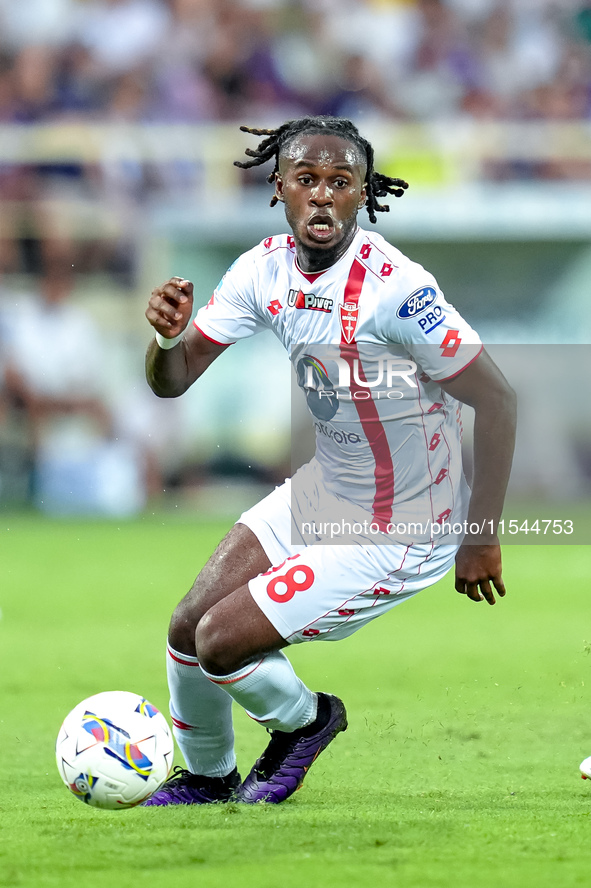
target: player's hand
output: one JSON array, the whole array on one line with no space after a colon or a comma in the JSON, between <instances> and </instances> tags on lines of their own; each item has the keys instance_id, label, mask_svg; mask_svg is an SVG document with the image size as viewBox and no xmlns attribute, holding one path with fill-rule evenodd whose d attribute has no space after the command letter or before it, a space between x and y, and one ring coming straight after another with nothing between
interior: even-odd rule
<instances>
[{"instance_id":1,"label":"player's hand","mask_svg":"<svg viewBox=\"0 0 591 888\"><path fill-rule=\"evenodd\" d=\"M171 339L183 332L192 317L193 305L193 284L188 280L178 277L173 277L153 290L145 314L149 322L164 338Z\"/></svg>"},{"instance_id":2,"label":"player's hand","mask_svg":"<svg viewBox=\"0 0 591 888\"><path fill-rule=\"evenodd\" d=\"M480 601L485 600L491 605L495 604L495 597L493 587L501 598L506 592L502 577L501 551L499 544L471 544L464 543L459 549L456 556L455 589L462 594L466 594L472 601Z\"/></svg>"}]
</instances>

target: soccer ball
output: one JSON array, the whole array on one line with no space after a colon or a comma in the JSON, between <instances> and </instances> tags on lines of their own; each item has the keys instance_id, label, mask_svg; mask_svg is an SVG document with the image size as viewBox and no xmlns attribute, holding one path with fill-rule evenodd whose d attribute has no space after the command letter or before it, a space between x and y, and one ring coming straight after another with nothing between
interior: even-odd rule
<instances>
[{"instance_id":1,"label":"soccer ball","mask_svg":"<svg viewBox=\"0 0 591 888\"><path fill-rule=\"evenodd\" d=\"M173 760L173 738L166 720L161 712L140 695L125 691L109 691L96 694L78 704L66 717L60 729L56 744L56 755L58 770L65 784L75 797L93 807L112 810L128 808L138 805L159 789L169 775Z\"/></svg>"},{"instance_id":2,"label":"soccer ball","mask_svg":"<svg viewBox=\"0 0 591 888\"><path fill-rule=\"evenodd\" d=\"M589 758L584 759L580 766L581 775L583 779L591 778L591 757L587 757Z\"/></svg>"}]
</instances>

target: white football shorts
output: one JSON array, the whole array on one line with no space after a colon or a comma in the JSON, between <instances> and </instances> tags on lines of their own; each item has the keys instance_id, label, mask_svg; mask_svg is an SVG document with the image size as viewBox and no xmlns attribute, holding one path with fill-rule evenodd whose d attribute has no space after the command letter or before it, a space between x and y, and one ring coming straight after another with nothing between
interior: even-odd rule
<instances>
[{"instance_id":1,"label":"white football shorts","mask_svg":"<svg viewBox=\"0 0 591 888\"><path fill-rule=\"evenodd\" d=\"M273 567L249 581L249 590L255 601L282 637L290 643L318 640L339 640L353 634L357 629L441 579L453 565L458 546L454 544L415 543L407 545L403 543L357 545L353 544L317 543L309 546L300 535L301 542L297 542L295 513L299 510L293 496L291 483L290 478L260 502L242 514L237 522L248 526L257 537Z\"/></svg>"}]
</instances>

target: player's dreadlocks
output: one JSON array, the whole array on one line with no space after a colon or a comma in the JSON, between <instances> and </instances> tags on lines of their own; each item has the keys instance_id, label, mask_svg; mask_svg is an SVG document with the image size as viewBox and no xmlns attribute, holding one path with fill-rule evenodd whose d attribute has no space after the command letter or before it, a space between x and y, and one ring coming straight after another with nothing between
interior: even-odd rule
<instances>
[{"instance_id":1,"label":"player's dreadlocks","mask_svg":"<svg viewBox=\"0 0 591 888\"><path fill-rule=\"evenodd\" d=\"M233 162L235 166L246 169L261 165L275 156L275 168L266 180L273 184L279 168L279 156L284 147L296 137L305 134L319 134L324 133L338 136L352 143L359 148L365 160L367 168L366 179L366 208L371 222L376 223L376 212L389 212L389 206L381 204L376 199L390 194L400 198L409 186L403 179L389 177L374 170L374 151L372 146L359 132L356 126L349 119L324 116L311 116L288 121L276 129L259 129L241 126L239 130L254 135L268 137L261 141L256 149L246 149L245 153L253 160ZM273 206L278 202L275 195L269 204Z\"/></svg>"}]
</instances>

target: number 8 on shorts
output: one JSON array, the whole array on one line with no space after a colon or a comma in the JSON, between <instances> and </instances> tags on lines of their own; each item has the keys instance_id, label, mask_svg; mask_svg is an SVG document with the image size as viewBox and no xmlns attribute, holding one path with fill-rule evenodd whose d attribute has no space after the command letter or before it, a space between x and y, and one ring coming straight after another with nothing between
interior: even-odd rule
<instances>
[{"instance_id":1,"label":"number 8 on shorts","mask_svg":"<svg viewBox=\"0 0 591 888\"><path fill-rule=\"evenodd\" d=\"M267 593L270 598L277 603L288 602L293 598L296 592L308 590L312 585L315 578L313 570L306 565L301 564L291 567L285 574L274 577L267 585Z\"/></svg>"}]
</instances>

